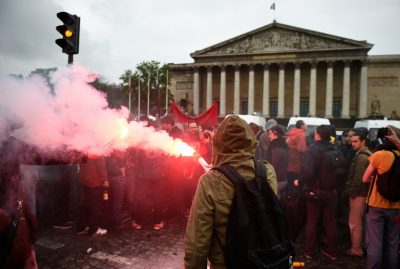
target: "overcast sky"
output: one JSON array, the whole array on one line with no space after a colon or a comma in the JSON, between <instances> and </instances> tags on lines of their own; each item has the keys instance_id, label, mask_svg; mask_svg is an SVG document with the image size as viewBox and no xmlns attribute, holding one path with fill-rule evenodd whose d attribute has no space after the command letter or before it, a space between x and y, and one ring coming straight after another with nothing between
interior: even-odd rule
<instances>
[{"instance_id":1,"label":"overcast sky","mask_svg":"<svg viewBox=\"0 0 400 269\"><path fill-rule=\"evenodd\" d=\"M0 0L0 76L8 74L21 74L25 76L37 68L47 68L63 66L67 61L67 57L55 43L55 39L62 37L54 28L62 22L55 16L57 12L64 11L81 16L80 53L73 58L79 63L102 75L110 82L120 83L119 76L127 69L135 69L136 65L144 61L156 60L162 63L192 63L191 53L271 23L276 15L276 20L281 23L357 40L364 40L375 45L369 55L400 54L400 0L301 0L276 0L276 12L270 9L273 0L171 0L167 1L159 0Z\"/></svg>"}]
</instances>

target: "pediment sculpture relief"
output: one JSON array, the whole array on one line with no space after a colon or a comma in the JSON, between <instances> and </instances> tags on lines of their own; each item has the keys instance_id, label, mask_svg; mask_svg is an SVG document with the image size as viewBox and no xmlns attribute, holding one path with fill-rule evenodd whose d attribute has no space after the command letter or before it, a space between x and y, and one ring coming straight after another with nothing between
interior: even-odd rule
<instances>
[{"instance_id":1,"label":"pediment sculpture relief","mask_svg":"<svg viewBox=\"0 0 400 269\"><path fill-rule=\"evenodd\" d=\"M249 36L241 40L224 46L220 48L204 53L207 54L227 54L246 53L269 52L292 50L326 49L331 48L346 48L350 46L349 44L337 42L336 41L317 37L301 32L296 32L279 29L276 29Z\"/></svg>"}]
</instances>

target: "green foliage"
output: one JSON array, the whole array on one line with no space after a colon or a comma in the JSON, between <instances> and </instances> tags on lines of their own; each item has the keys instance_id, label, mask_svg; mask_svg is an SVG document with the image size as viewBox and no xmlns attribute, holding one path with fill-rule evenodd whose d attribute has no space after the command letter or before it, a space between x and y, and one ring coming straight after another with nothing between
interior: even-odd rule
<instances>
[{"instance_id":1,"label":"green foliage","mask_svg":"<svg viewBox=\"0 0 400 269\"><path fill-rule=\"evenodd\" d=\"M160 62L154 61L144 61L136 66L135 71L127 70L120 76L122 91L129 93L131 90L131 98L132 112L137 114L139 91L140 87L140 107L141 113L139 114L147 113L147 97L150 88L150 102L151 114L158 114L158 108L165 108L165 104L167 84L169 86L171 78L171 74L169 71L169 66L166 64L160 65ZM168 100L172 100L172 96L168 90ZM130 85L128 84L130 79Z\"/></svg>"},{"instance_id":2,"label":"green foliage","mask_svg":"<svg viewBox=\"0 0 400 269\"><path fill-rule=\"evenodd\" d=\"M106 93L108 103L110 108L118 108L122 106L128 107L128 92L123 90L122 86L113 83L111 84L105 81L104 77L100 76L97 80L90 84L98 90L103 92Z\"/></svg>"}]
</instances>

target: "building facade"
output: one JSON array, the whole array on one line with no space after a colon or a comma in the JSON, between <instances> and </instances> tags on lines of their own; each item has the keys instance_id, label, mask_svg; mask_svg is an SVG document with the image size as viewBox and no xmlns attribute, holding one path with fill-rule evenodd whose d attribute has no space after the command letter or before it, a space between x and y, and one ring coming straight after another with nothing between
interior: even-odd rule
<instances>
[{"instance_id":1,"label":"building facade","mask_svg":"<svg viewBox=\"0 0 400 269\"><path fill-rule=\"evenodd\" d=\"M170 89L176 100L185 99L189 102L188 113L199 114L205 111L215 102L219 103L219 113L221 117L231 113L246 114L260 114L266 117L287 118L294 116L316 116L334 119L350 119L365 118L378 108L381 115L388 116L394 111L399 110L400 96L400 55L368 56L368 51L374 46L366 41L358 41L273 22L263 27L190 54L195 63L175 64L170 67L173 75Z\"/></svg>"}]
</instances>

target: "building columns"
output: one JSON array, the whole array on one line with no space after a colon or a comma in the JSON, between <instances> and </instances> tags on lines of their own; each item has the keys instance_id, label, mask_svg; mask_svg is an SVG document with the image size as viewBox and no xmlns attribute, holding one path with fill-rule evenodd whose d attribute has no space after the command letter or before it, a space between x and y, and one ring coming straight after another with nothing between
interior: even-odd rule
<instances>
[{"instance_id":1,"label":"building columns","mask_svg":"<svg viewBox=\"0 0 400 269\"><path fill-rule=\"evenodd\" d=\"M226 70L225 66L221 66L220 81L220 114L221 116L225 116L226 114Z\"/></svg>"},{"instance_id":2,"label":"building columns","mask_svg":"<svg viewBox=\"0 0 400 269\"><path fill-rule=\"evenodd\" d=\"M327 69L326 88L325 108L325 118L332 118L332 112L333 92L333 62L329 61L328 64Z\"/></svg>"},{"instance_id":3,"label":"building columns","mask_svg":"<svg viewBox=\"0 0 400 269\"><path fill-rule=\"evenodd\" d=\"M293 100L293 116L300 116L300 63L295 63L294 77L294 81Z\"/></svg>"},{"instance_id":4,"label":"building columns","mask_svg":"<svg viewBox=\"0 0 400 269\"><path fill-rule=\"evenodd\" d=\"M195 66L194 69L194 79L193 96L193 111L195 115L199 114L199 71L198 67Z\"/></svg>"},{"instance_id":5,"label":"building columns","mask_svg":"<svg viewBox=\"0 0 400 269\"><path fill-rule=\"evenodd\" d=\"M359 101L359 118L366 118L367 116L367 61L363 60L361 64L360 82Z\"/></svg>"},{"instance_id":6,"label":"building columns","mask_svg":"<svg viewBox=\"0 0 400 269\"><path fill-rule=\"evenodd\" d=\"M249 76L248 95L248 114L253 114L254 112L254 89L255 85L254 78L254 65L249 65Z\"/></svg>"},{"instance_id":7,"label":"building columns","mask_svg":"<svg viewBox=\"0 0 400 269\"><path fill-rule=\"evenodd\" d=\"M269 109L269 66L268 64L264 64L263 83L263 96L262 109L262 113L265 117L269 117L270 112Z\"/></svg>"},{"instance_id":8,"label":"building columns","mask_svg":"<svg viewBox=\"0 0 400 269\"><path fill-rule=\"evenodd\" d=\"M234 100L233 113L238 114L240 114L240 66L238 65L235 66L234 81Z\"/></svg>"},{"instance_id":9,"label":"building columns","mask_svg":"<svg viewBox=\"0 0 400 269\"><path fill-rule=\"evenodd\" d=\"M317 63L315 62L311 62L310 79L310 83L309 102L309 113L308 111L309 116L314 117L316 116L316 79L317 81L316 72Z\"/></svg>"},{"instance_id":10,"label":"building columns","mask_svg":"<svg viewBox=\"0 0 400 269\"><path fill-rule=\"evenodd\" d=\"M207 69L207 80L206 97L206 107L207 109L211 107L212 103L212 66L208 66Z\"/></svg>"},{"instance_id":11,"label":"building columns","mask_svg":"<svg viewBox=\"0 0 400 269\"><path fill-rule=\"evenodd\" d=\"M344 63L343 82L342 102L342 110L341 117L344 118L350 118L350 61L345 61Z\"/></svg>"},{"instance_id":12,"label":"building columns","mask_svg":"<svg viewBox=\"0 0 400 269\"><path fill-rule=\"evenodd\" d=\"M284 84L285 78L285 74L284 63L280 63L279 65L279 69L278 88L278 112L277 117L279 118L283 118L284 116L284 104L285 100L284 91L285 86Z\"/></svg>"}]
</instances>

